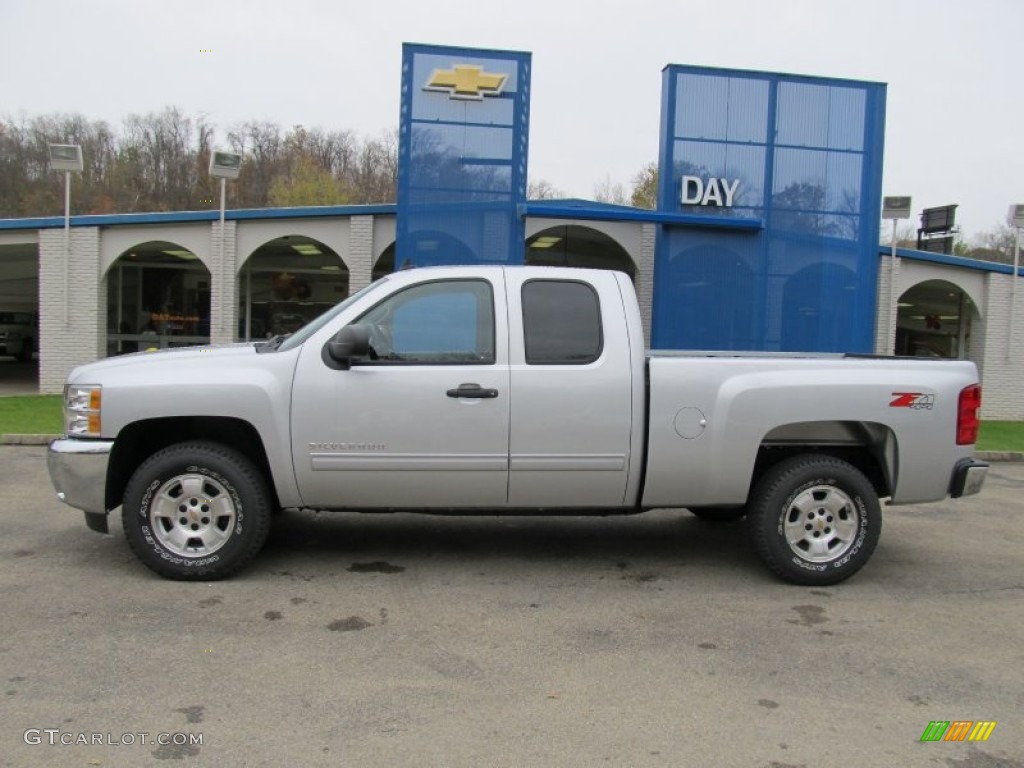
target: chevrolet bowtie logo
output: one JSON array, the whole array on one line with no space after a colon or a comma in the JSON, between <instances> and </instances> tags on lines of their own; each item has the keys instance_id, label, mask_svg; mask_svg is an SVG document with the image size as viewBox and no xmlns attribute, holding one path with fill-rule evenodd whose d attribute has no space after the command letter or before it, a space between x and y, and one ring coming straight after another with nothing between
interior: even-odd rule
<instances>
[{"instance_id":1,"label":"chevrolet bowtie logo","mask_svg":"<svg viewBox=\"0 0 1024 768\"><path fill-rule=\"evenodd\" d=\"M486 73L480 66L456 65L450 70L434 69L423 90L446 92L455 99L482 100L484 96L495 96L500 95L507 79L507 74Z\"/></svg>"}]
</instances>

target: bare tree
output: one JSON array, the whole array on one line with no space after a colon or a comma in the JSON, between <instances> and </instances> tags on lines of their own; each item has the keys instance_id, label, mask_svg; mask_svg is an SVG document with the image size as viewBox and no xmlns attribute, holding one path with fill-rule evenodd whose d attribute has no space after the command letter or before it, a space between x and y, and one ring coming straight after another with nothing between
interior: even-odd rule
<instances>
[{"instance_id":1,"label":"bare tree","mask_svg":"<svg viewBox=\"0 0 1024 768\"><path fill-rule=\"evenodd\" d=\"M625 189L621 183L617 182L612 182L610 175L606 174L605 179L601 182L595 185L594 190L595 199L600 202L622 205L628 205Z\"/></svg>"},{"instance_id":2,"label":"bare tree","mask_svg":"<svg viewBox=\"0 0 1024 768\"><path fill-rule=\"evenodd\" d=\"M392 140L392 134L384 134L379 138L365 141L359 149L349 170L342 180L349 192L352 202L361 204L393 202L396 198L397 168L397 141Z\"/></svg>"},{"instance_id":3,"label":"bare tree","mask_svg":"<svg viewBox=\"0 0 1024 768\"><path fill-rule=\"evenodd\" d=\"M973 237L965 255L973 258L1007 264L1012 264L1014 260L1014 252L1016 240L1016 231L1003 223L990 230L982 231Z\"/></svg>"},{"instance_id":4,"label":"bare tree","mask_svg":"<svg viewBox=\"0 0 1024 768\"><path fill-rule=\"evenodd\" d=\"M916 225L911 221L906 221L897 225L896 234L896 246L899 248L916 248ZM891 246L893 237L892 228L892 222L888 220L882 220L879 236L879 242L884 245Z\"/></svg>"},{"instance_id":5,"label":"bare tree","mask_svg":"<svg viewBox=\"0 0 1024 768\"><path fill-rule=\"evenodd\" d=\"M540 179L528 182L527 198L531 200L547 200L565 198L565 193L546 180Z\"/></svg>"},{"instance_id":6,"label":"bare tree","mask_svg":"<svg viewBox=\"0 0 1024 768\"><path fill-rule=\"evenodd\" d=\"M269 191L275 177L284 174L287 170L287 163L284 140L278 125L267 122L249 121L233 128L228 134L228 141L235 151L244 154L246 159L243 164L237 187L237 204L243 207L262 207L268 205Z\"/></svg>"}]
</instances>

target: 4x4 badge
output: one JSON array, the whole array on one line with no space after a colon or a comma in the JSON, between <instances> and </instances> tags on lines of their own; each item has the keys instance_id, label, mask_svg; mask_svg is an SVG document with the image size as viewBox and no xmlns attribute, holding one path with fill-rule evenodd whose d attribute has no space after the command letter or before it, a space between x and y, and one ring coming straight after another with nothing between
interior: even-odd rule
<instances>
[{"instance_id":1,"label":"4x4 badge","mask_svg":"<svg viewBox=\"0 0 1024 768\"><path fill-rule=\"evenodd\" d=\"M890 407L897 408L925 409L930 410L934 407L935 395L916 392L893 392L892 395L895 399L890 402Z\"/></svg>"}]
</instances>

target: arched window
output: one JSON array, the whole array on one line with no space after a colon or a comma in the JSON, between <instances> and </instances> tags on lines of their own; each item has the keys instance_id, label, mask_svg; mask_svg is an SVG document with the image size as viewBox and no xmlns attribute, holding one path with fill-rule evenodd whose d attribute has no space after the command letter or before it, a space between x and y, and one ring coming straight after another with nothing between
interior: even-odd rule
<instances>
[{"instance_id":1,"label":"arched window","mask_svg":"<svg viewBox=\"0 0 1024 768\"><path fill-rule=\"evenodd\" d=\"M624 272L635 280L636 267L626 250L609 236L595 229L577 225L564 225L547 228L526 240L525 264L530 265L561 266L615 270Z\"/></svg>"},{"instance_id":2,"label":"arched window","mask_svg":"<svg viewBox=\"0 0 1024 768\"><path fill-rule=\"evenodd\" d=\"M150 241L134 246L121 254L106 274L107 304L108 354L113 355L155 348L207 344L210 340L210 272L196 254L170 241Z\"/></svg>"},{"instance_id":3,"label":"arched window","mask_svg":"<svg viewBox=\"0 0 1024 768\"><path fill-rule=\"evenodd\" d=\"M237 338L241 340L258 340L293 332L347 297L349 293L349 272L339 255L323 243L303 235L287 235L264 243L249 256L239 272L239 304Z\"/></svg>"},{"instance_id":4,"label":"arched window","mask_svg":"<svg viewBox=\"0 0 1024 768\"><path fill-rule=\"evenodd\" d=\"M898 299L895 354L908 356L970 359L970 341L972 324L980 315L967 293L951 282L936 279L922 282L906 290Z\"/></svg>"}]
</instances>

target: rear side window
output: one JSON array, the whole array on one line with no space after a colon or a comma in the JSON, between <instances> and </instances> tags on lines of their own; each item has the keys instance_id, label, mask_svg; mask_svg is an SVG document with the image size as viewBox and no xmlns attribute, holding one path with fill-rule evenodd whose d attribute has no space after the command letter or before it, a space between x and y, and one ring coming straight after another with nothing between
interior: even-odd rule
<instances>
[{"instance_id":1,"label":"rear side window","mask_svg":"<svg viewBox=\"0 0 1024 768\"><path fill-rule=\"evenodd\" d=\"M526 363L534 365L580 365L592 363L600 357L603 345L599 299L593 287L583 282L558 280L530 280L522 286L522 296L525 350Z\"/></svg>"}]
</instances>

